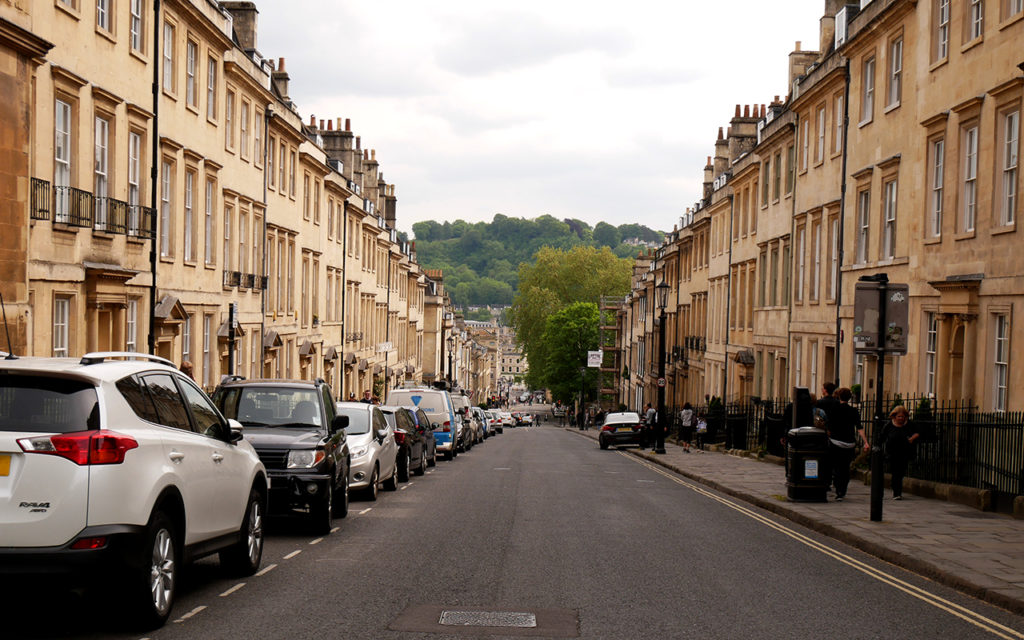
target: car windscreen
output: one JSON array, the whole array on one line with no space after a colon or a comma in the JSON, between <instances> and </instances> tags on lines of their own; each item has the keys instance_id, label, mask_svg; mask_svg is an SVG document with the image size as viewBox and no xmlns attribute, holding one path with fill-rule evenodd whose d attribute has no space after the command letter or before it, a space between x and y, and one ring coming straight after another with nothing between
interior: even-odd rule
<instances>
[{"instance_id":1,"label":"car windscreen","mask_svg":"<svg viewBox=\"0 0 1024 640\"><path fill-rule=\"evenodd\" d=\"M215 396L215 402L226 417L236 419L244 426L296 426L324 426L324 421L321 412L318 393L312 388L265 387L257 386L243 387L222 388Z\"/></svg>"},{"instance_id":2,"label":"car windscreen","mask_svg":"<svg viewBox=\"0 0 1024 640\"><path fill-rule=\"evenodd\" d=\"M68 433L99 428L99 409L97 393L93 385L85 381L32 375L11 374L0 376L0 431L29 432Z\"/></svg>"},{"instance_id":3,"label":"car windscreen","mask_svg":"<svg viewBox=\"0 0 1024 640\"><path fill-rule=\"evenodd\" d=\"M345 429L346 435L356 435L369 433L370 427L369 412L362 408L352 408L338 407L338 415L349 417L349 424Z\"/></svg>"}]
</instances>

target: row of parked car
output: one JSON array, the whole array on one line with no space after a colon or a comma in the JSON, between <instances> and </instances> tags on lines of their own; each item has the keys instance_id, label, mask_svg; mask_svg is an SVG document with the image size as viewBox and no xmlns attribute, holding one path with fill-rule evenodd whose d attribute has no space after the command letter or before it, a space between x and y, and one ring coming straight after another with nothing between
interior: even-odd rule
<instances>
[{"instance_id":1,"label":"row of parked car","mask_svg":"<svg viewBox=\"0 0 1024 640\"><path fill-rule=\"evenodd\" d=\"M385 406L335 401L325 381L226 379L210 397L166 359L137 353L104 352L73 358L6 357L0 361L0 584L15 576L26 579L55 576L103 581L101 587L119 594L141 629L162 626L173 608L181 564L216 553L228 572L249 576L261 568L266 516L297 516L308 520L317 534L327 534L348 513L350 494L376 501L380 489L388 490L435 465L438 455L450 460L507 426L502 416L471 406L467 398L434 388L399 389L389 392Z\"/></svg>"}]
</instances>

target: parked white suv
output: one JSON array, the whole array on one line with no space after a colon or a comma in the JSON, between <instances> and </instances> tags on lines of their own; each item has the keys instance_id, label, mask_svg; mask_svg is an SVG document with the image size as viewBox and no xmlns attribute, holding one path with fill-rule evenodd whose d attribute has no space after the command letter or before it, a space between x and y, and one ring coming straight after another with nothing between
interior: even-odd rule
<instances>
[{"instance_id":1,"label":"parked white suv","mask_svg":"<svg viewBox=\"0 0 1024 640\"><path fill-rule=\"evenodd\" d=\"M219 551L221 563L246 576L259 570L263 548L263 519L267 490L266 471L251 446L243 440L239 423L225 419L199 387L165 359L138 353L95 353L78 359L29 357L0 360L0 580L58 572L73 577L104 576L105 584L121 590L141 627L157 627L167 620L176 597L181 563Z\"/></svg>"}]
</instances>

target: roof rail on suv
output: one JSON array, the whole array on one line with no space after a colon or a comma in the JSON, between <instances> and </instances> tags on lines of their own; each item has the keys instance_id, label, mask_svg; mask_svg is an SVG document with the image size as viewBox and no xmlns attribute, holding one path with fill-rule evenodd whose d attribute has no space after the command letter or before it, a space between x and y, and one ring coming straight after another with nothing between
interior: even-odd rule
<instances>
[{"instance_id":1,"label":"roof rail on suv","mask_svg":"<svg viewBox=\"0 0 1024 640\"><path fill-rule=\"evenodd\" d=\"M175 368L174 363L167 359L159 356L138 352L116 351L118 352L94 352L85 354L80 360L80 364L85 365L97 364L109 359L119 359L146 360L166 365Z\"/></svg>"}]
</instances>

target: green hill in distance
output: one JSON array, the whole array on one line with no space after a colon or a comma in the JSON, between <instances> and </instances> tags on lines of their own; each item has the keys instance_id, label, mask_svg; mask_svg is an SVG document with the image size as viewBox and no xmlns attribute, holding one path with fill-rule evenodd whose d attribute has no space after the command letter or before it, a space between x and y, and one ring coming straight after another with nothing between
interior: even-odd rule
<instances>
[{"instance_id":1,"label":"green hill in distance","mask_svg":"<svg viewBox=\"0 0 1024 640\"><path fill-rule=\"evenodd\" d=\"M532 219L510 217L497 213L491 222L472 223L461 220L441 223L432 221L414 223L413 228L418 262L426 269L443 269L445 286L455 306L462 307L482 305L503 306L511 304L518 286L518 268L520 263L533 261L535 253L544 246L568 250L575 246L609 247L618 257L631 258L662 241L663 233L638 224L625 224L618 227L602 222L592 228L586 222L575 219L558 220L548 214Z\"/></svg>"}]
</instances>

